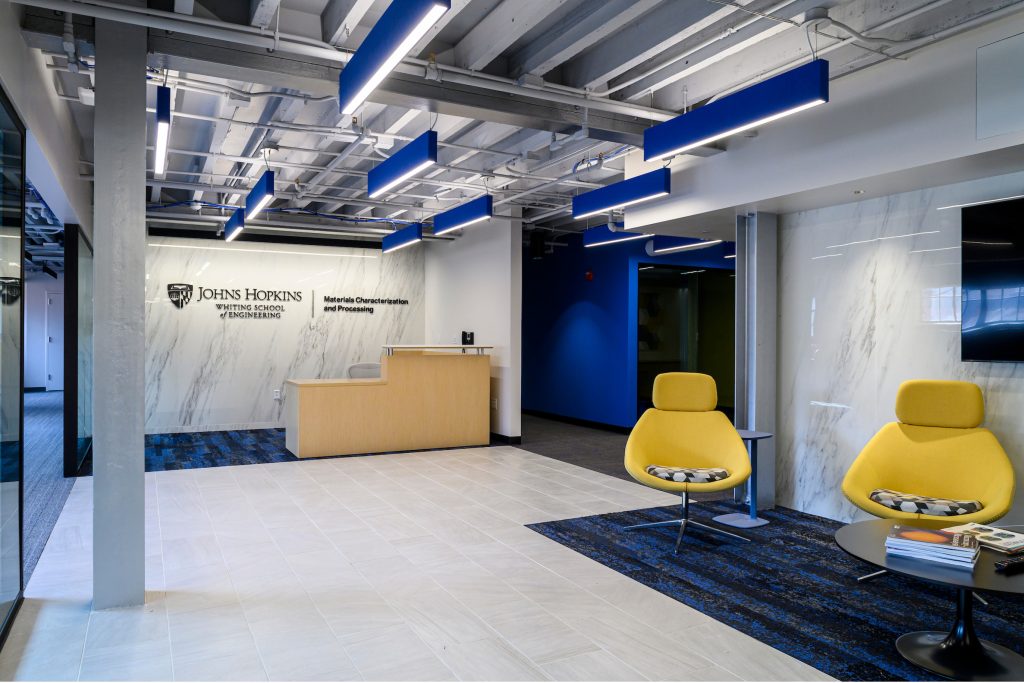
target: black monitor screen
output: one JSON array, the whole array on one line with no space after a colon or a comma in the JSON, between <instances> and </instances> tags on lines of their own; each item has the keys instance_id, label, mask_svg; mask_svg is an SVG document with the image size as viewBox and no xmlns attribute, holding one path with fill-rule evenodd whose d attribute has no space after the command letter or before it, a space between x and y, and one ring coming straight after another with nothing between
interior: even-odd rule
<instances>
[{"instance_id":1,"label":"black monitor screen","mask_svg":"<svg viewBox=\"0 0 1024 683\"><path fill-rule=\"evenodd\" d=\"M963 361L1024 361L1024 199L1008 201L962 208L962 333L961 356Z\"/></svg>"}]
</instances>

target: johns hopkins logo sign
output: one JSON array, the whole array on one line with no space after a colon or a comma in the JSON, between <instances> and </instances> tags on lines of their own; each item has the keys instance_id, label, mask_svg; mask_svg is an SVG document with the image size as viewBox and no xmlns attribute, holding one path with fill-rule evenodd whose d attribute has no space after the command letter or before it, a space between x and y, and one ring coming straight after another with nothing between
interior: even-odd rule
<instances>
[{"instance_id":1,"label":"johns hopkins logo sign","mask_svg":"<svg viewBox=\"0 0 1024 683\"><path fill-rule=\"evenodd\" d=\"M197 303L212 302L222 319L279 319L286 309L287 303L301 303L303 299L303 292L294 290L272 290L256 288L216 288L197 286L185 283L172 283L167 285L168 300L178 309L182 309L193 301Z\"/></svg>"},{"instance_id":2,"label":"johns hopkins logo sign","mask_svg":"<svg viewBox=\"0 0 1024 683\"><path fill-rule=\"evenodd\" d=\"M305 292L298 290L272 290L256 288L213 288L184 283L171 283L166 285L169 302L180 311L190 304L203 304L202 308L214 308L222 319L280 319L290 304L302 304ZM308 310L313 317L319 314L358 313L374 314L378 307L408 306L410 300L399 297L330 295L322 295L322 308L301 306L299 310ZM318 301L318 296L313 292L313 302Z\"/></svg>"},{"instance_id":3,"label":"johns hopkins logo sign","mask_svg":"<svg viewBox=\"0 0 1024 683\"><path fill-rule=\"evenodd\" d=\"M174 306L180 309L187 305L191 301L193 294L193 286L190 284L168 284L167 287L169 299Z\"/></svg>"}]
</instances>

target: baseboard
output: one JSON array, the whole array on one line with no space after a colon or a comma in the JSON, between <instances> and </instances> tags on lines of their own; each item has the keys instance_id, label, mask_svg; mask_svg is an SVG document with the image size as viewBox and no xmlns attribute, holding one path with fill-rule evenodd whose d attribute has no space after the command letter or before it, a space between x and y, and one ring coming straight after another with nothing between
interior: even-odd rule
<instances>
[{"instance_id":1,"label":"baseboard","mask_svg":"<svg viewBox=\"0 0 1024 683\"><path fill-rule=\"evenodd\" d=\"M512 445L520 445L522 442L522 437L518 436L512 437L491 432L490 436L491 444Z\"/></svg>"},{"instance_id":2,"label":"baseboard","mask_svg":"<svg viewBox=\"0 0 1024 683\"><path fill-rule=\"evenodd\" d=\"M43 387L25 387L23 392L28 393L45 392L47 388Z\"/></svg>"},{"instance_id":3,"label":"baseboard","mask_svg":"<svg viewBox=\"0 0 1024 683\"><path fill-rule=\"evenodd\" d=\"M632 431L632 427L627 427L592 421L540 411L523 409L521 413L568 424L613 432L621 434L628 434Z\"/></svg>"}]
</instances>

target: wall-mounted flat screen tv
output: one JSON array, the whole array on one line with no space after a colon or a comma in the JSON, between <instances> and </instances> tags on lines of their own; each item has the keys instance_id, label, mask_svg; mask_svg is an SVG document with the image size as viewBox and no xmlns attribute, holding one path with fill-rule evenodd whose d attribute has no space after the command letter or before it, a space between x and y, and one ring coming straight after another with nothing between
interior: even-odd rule
<instances>
[{"instance_id":1,"label":"wall-mounted flat screen tv","mask_svg":"<svg viewBox=\"0 0 1024 683\"><path fill-rule=\"evenodd\" d=\"M1007 201L962 208L962 289L961 356L963 361L1024 361L1024 199Z\"/></svg>"}]
</instances>

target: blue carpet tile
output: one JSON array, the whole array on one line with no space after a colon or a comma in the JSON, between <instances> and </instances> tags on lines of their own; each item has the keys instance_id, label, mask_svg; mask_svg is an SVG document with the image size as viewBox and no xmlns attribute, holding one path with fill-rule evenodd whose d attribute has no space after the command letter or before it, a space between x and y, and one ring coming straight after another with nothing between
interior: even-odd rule
<instances>
[{"instance_id":1,"label":"blue carpet tile","mask_svg":"<svg viewBox=\"0 0 1024 683\"><path fill-rule=\"evenodd\" d=\"M298 459L285 449L285 429L262 429L258 430L228 431L146 435L146 471L158 471L296 461Z\"/></svg>"},{"instance_id":2,"label":"blue carpet tile","mask_svg":"<svg viewBox=\"0 0 1024 683\"><path fill-rule=\"evenodd\" d=\"M903 660L893 644L898 636L915 630L949 630L955 617L954 590L890 574L858 585L856 577L871 572L874 567L849 556L834 543L833 535L840 523L780 507L762 514L771 525L744 531L754 542L731 541L700 530L688 531L678 556L672 553L677 529L622 531L626 525L679 518L678 506L600 515L529 525L531 529L841 680L932 680L935 676ZM980 637L1024 653L1024 598L988 593L989 607L975 602L975 626ZM734 504L725 502L702 503L693 511L697 520L737 510Z\"/></svg>"},{"instance_id":3,"label":"blue carpet tile","mask_svg":"<svg viewBox=\"0 0 1024 683\"><path fill-rule=\"evenodd\" d=\"M299 460L285 449L285 429L259 429L249 430L184 433L154 434L145 436L145 468L146 472L298 461ZM78 472L78 476L92 476L92 455L91 450Z\"/></svg>"}]
</instances>

